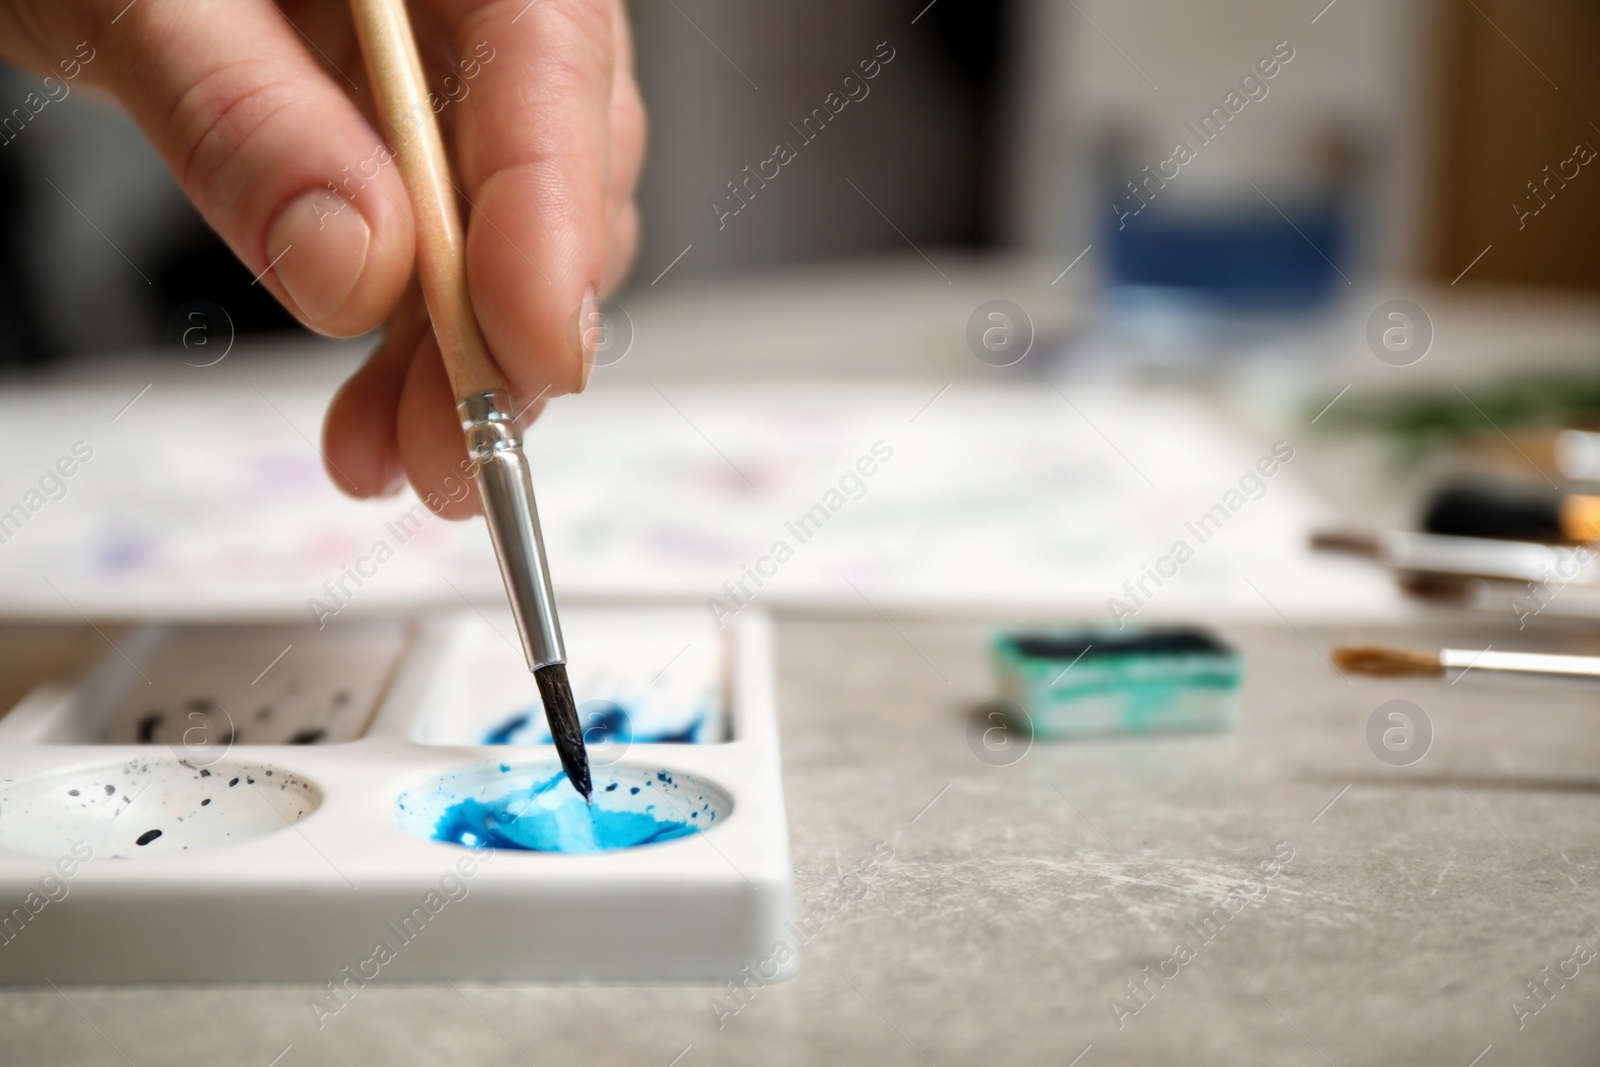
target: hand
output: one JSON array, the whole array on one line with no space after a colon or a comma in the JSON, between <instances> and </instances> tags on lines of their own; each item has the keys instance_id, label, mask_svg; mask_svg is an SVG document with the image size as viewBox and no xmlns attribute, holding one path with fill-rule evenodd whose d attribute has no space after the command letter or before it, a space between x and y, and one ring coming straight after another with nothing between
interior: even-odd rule
<instances>
[{"instance_id":1,"label":"hand","mask_svg":"<svg viewBox=\"0 0 1600 1067\"><path fill-rule=\"evenodd\" d=\"M0 0L0 58L63 79L73 61L76 78L110 91L144 129L201 213L250 269L307 327L332 336L354 336L386 323L383 342L333 399L323 433L328 473L344 491L361 498L398 490L407 478L429 505L452 519L477 512L476 493L459 491L466 452L442 362L413 277L414 227L402 179L380 136L354 26L343 0L84 0ZM632 46L621 0L414 0L411 14L466 212L468 274L474 307L487 342L522 406L583 388L588 369L567 336L586 294L604 294L627 273L639 233L634 190L644 150L644 113L632 73Z\"/></svg>"}]
</instances>

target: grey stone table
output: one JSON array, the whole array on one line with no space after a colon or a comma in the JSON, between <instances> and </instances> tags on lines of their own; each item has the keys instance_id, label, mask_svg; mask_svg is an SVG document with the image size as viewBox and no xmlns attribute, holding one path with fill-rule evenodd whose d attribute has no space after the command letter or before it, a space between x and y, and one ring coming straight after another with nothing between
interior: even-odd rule
<instances>
[{"instance_id":1,"label":"grey stone table","mask_svg":"<svg viewBox=\"0 0 1600 1067\"><path fill-rule=\"evenodd\" d=\"M46 988L0 991L0 1063L97 1065L558 1064L697 1067L707 1064L1228 1064L1592 1064L1600 1060L1600 936L1595 885L1600 848L1600 689L1503 684L1469 674L1462 682L1343 680L1323 657L1335 642L1400 637L1383 631L1228 630L1252 660L1241 722L1231 734L1036 744L1009 767L981 762L966 741L974 705L989 695L980 624L788 618L778 628L784 771L801 913L810 914L799 977L740 995L712 986L369 985L319 1032L307 1005L311 987ZM1431 749L1413 766L1387 766L1370 751L1365 730L1372 711L1389 699L1413 700L1433 727ZM1509 641L1503 627L1403 635L1411 643ZM1549 627L1523 643L1594 652L1600 639Z\"/></svg>"}]
</instances>

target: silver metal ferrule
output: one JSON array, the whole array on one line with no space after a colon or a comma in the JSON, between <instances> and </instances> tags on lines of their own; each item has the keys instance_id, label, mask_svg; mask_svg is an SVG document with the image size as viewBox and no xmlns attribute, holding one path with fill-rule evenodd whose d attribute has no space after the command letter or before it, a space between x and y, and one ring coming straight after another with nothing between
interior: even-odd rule
<instances>
[{"instance_id":1,"label":"silver metal ferrule","mask_svg":"<svg viewBox=\"0 0 1600 1067\"><path fill-rule=\"evenodd\" d=\"M498 563L516 621L530 670L567 661L555 604L529 470L509 394L502 392L474 394L458 402L457 408Z\"/></svg>"}]
</instances>

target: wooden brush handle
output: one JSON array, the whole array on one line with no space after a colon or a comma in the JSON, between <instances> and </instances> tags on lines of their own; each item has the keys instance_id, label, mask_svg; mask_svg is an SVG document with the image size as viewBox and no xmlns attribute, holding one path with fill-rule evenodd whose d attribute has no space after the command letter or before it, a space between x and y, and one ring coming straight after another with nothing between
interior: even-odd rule
<instances>
[{"instance_id":1,"label":"wooden brush handle","mask_svg":"<svg viewBox=\"0 0 1600 1067\"><path fill-rule=\"evenodd\" d=\"M472 308L466 271L463 229L442 137L430 101L419 55L404 0L351 0L351 6L382 122L388 132L413 209L416 226L416 258L421 287L456 399L484 392L509 391L509 385L490 354Z\"/></svg>"}]
</instances>

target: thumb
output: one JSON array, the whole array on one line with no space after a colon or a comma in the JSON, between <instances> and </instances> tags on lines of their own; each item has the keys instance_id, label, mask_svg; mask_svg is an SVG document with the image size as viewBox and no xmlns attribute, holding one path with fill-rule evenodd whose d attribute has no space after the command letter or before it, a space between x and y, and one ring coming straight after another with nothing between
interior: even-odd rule
<instances>
[{"instance_id":1,"label":"thumb","mask_svg":"<svg viewBox=\"0 0 1600 1067\"><path fill-rule=\"evenodd\" d=\"M254 274L307 326L330 335L353 335L376 327L393 308L408 280L413 253L413 226L402 182L383 142L345 95L339 83L313 60L299 31L269 0L142 0L106 31L106 64L95 72L139 122L200 212Z\"/></svg>"}]
</instances>

